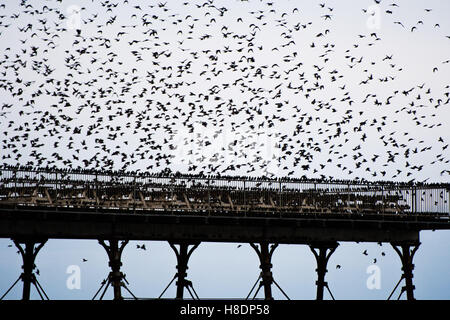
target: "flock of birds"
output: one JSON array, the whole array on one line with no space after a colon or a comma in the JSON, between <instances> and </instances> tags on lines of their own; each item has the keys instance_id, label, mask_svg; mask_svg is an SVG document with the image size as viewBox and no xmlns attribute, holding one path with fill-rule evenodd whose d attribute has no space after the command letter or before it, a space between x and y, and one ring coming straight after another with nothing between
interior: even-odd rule
<instances>
[{"instance_id":1,"label":"flock of birds","mask_svg":"<svg viewBox=\"0 0 450 320\"><path fill-rule=\"evenodd\" d=\"M15 43L2 42L0 89L2 93L0 123L4 129L0 137L2 163L41 167L88 168L157 172L178 170L195 174L269 176L313 176L327 179L325 172L344 177L367 177L371 179L416 179L424 168L448 176L448 140L444 129L447 125L444 113L450 102L450 86L442 82L448 72L448 60L434 63L429 76L440 84L436 87L423 83L401 88L414 69L395 59L394 49L383 45L383 30L365 29L365 33L356 33L351 45L340 43L341 34L334 33L334 22L344 12L319 2L317 16L306 12L308 8L279 6L274 2L238 2L219 5L218 1L142 4L134 1L106 1L77 8L67 14L61 1L34 4L24 1L19 5L0 5L0 39L13 34ZM422 17L408 32L417 33L428 26L426 32L449 40L433 17L434 11L424 7ZM395 2L375 1L392 20L386 29L393 30L398 23L406 31L406 22L396 21L404 8ZM76 17L80 24L68 24ZM275 162L276 171L267 170ZM251 10L244 13L241 5Z\"/></svg>"},{"instance_id":2,"label":"flock of birds","mask_svg":"<svg viewBox=\"0 0 450 320\"><path fill-rule=\"evenodd\" d=\"M181 170L188 174L275 176L329 178L323 172L331 172L340 177L360 177L372 179L415 179L422 171L437 172L433 179L449 175L448 111L450 99L448 79L450 60L428 61L432 66L427 73L413 78L415 65L407 65L384 39L395 33L402 36L434 37L447 50L450 43L449 30L443 30L443 22L435 20L435 10L423 7L418 22L400 20L405 9L397 0L376 0L371 3L381 7L385 26L378 30L366 29L344 37L336 31L336 21L346 15L344 11L324 3L301 5L262 1L227 1L143 2L128 0L105 0L66 10L70 5L57 1L30 2L24 0L19 4L11 2L0 5L0 126L1 164L79 169L125 170L139 172L172 172ZM277 173L267 170L276 161ZM361 8L364 18L370 13L367 8ZM310 6L316 6L317 12L309 13ZM144 243L135 249L146 250Z\"/></svg>"}]
</instances>

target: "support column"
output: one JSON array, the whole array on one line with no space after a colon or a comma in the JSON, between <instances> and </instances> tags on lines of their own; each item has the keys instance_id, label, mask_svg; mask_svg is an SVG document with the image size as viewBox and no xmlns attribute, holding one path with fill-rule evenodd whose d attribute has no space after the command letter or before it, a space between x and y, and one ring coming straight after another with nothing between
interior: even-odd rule
<instances>
[{"instance_id":1,"label":"support column","mask_svg":"<svg viewBox=\"0 0 450 320\"><path fill-rule=\"evenodd\" d=\"M274 251L279 244L272 244L269 251L269 244L266 242L262 242L259 247L251 242L250 244L255 251L258 255L260 262L261 276L261 282L260 286L264 287L265 300L273 300L272 291L271 285L274 281L271 269L272 268L271 259Z\"/></svg>"},{"instance_id":2,"label":"support column","mask_svg":"<svg viewBox=\"0 0 450 320\"><path fill-rule=\"evenodd\" d=\"M324 293L324 289L326 286L328 290L334 301L334 298L329 289L326 281L325 280L325 275L327 271L327 264L330 257L334 251L335 251L339 244L336 242L334 243L319 243L311 244L310 248L314 255L317 263L317 267L316 271L318 276L316 283L317 287L316 300L323 300Z\"/></svg>"},{"instance_id":3,"label":"support column","mask_svg":"<svg viewBox=\"0 0 450 320\"><path fill-rule=\"evenodd\" d=\"M402 289L401 294L406 291L407 296L407 300L415 300L414 295L414 291L415 287L413 284L413 271L414 269L413 258L421 243L414 242L416 243L390 243L399 256L401 260L402 264L402 269L403 273L402 278L405 279L405 285Z\"/></svg>"},{"instance_id":4,"label":"support column","mask_svg":"<svg viewBox=\"0 0 450 320\"><path fill-rule=\"evenodd\" d=\"M24 240L20 239L13 239L14 244L18 249L22 257L23 263L22 267L23 271L19 277L16 281L7 291L0 299L1 301L20 280L24 281L23 282L22 300L26 301L30 301L31 284L33 284L41 298L41 299L45 299L43 295L48 299L48 297L39 283L35 275L34 270L36 268L35 261L36 257L38 253L47 241L47 239L30 239Z\"/></svg>"},{"instance_id":5,"label":"support column","mask_svg":"<svg viewBox=\"0 0 450 320\"><path fill-rule=\"evenodd\" d=\"M109 245L106 244L104 240L99 240L99 244L103 246L107 253L109 260L109 265L111 269L107 281L107 286L100 299L102 299L110 283L112 285L114 294L114 300L122 300L123 298L121 294L121 287L125 286L122 281L125 280L125 275L120 271L121 265L122 267L121 256L124 248L128 242L128 240L122 241L119 248L119 240L109 240Z\"/></svg>"},{"instance_id":6,"label":"support column","mask_svg":"<svg viewBox=\"0 0 450 320\"><path fill-rule=\"evenodd\" d=\"M194 297L189 289L193 289L191 281L186 279L187 275L188 263L190 257L193 252L200 244L200 242L190 243L185 242L177 243L169 242L169 244L175 253L177 258L177 272L175 276L177 279L176 284L177 288L176 293L176 299L183 299L185 287L190 293L193 299ZM178 243L179 248L175 247ZM193 291L198 299L194 289ZM193 246L189 249L190 244Z\"/></svg>"}]
</instances>

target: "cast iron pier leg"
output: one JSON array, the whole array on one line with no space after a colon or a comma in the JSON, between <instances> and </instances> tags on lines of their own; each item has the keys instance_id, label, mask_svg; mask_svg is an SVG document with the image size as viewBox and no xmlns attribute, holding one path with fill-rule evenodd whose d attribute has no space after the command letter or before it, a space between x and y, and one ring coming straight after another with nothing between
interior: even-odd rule
<instances>
[{"instance_id":1,"label":"cast iron pier leg","mask_svg":"<svg viewBox=\"0 0 450 320\"><path fill-rule=\"evenodd\" d=\"M121 266L122 266L121 257L124 248L128 242L128 240L122 241L122 242L119 248L119 240L109 240L109 247L104 240L99 240L99 242L103 247L106 251L109 259L109 264L111 271L108 277L108 282L110 282L113 287L114 293L114 300L122 300L123 298L121 294L122 280L124 280L125 276L120 270Z\"/></svg>"},{"instance_id":2,"label":"cast iron pier leg","mask_svg":"<svg viewBox=\"0 0 450 320\"><path fill-rule=\"evenodd\" d=\"M271 269L272 268L271 259L274 251L279 244L272 244L269 251L269 243L265 242L260 243L260 248L256 245L252 243L249 243L258 255L260 262L262 285L264 286L265 300L273 300L272 291L271 285L274 281Z\"/></svg>"},{"instance_id":3,"label":"cast iron pier leg","mask_svg":"<svg viewBox=\"0 0 450 320\"><path fill-rule=\"evenodd\" d=\"M403 274L402 276L405 280L405 285L402 289L402 292L406 291L407 296L407 300L415 300L414 295L414 291L415 287L413 284L413 268L414 270L413 258L416 252L420 245L420 243L403 243L399 244L395 243L390 243L399 256L401 260L402 264L402 268Z\"/></svg>"},{"instance_id":4,"label":"cast iron pier leg","mask_svg":"<svg viewBox=\"0 0 450 320\"><path fill-rule=\"evenodd\" d=\"M195 249L199 246L200 242L193 243L189 243L185 242L177 243L169 242L169 244L175 253L177 258L177 272L176 277L177 279L176 286L177 284L176 299L183 299L184 288L190 290L191 284L186 278L187 276L188 262L191 255ZM179 249L175 246L178 244L179 245ZM193 246L189 249L190 244Z\"/></svg>"},{"instance_id":5,"label":"cast iron pier leg","mask_svg":"<svg viewBox=\"0 0 450 320\"><path fill-rule=\"evenodd\" d=\"M41 240L31 239L23 240L13 239L14 244L18 249L22 257L23 263L22 267L23 271L17 280L0 299L3 299L16 284L20 280L24 281L23 282L22 300L29 301L30 299L31 283L35 286L38 292L42 299L44 300L43 293L48 300L48 297L44 291L37 280L35 275L33 271L36 267L35 262L36 257L41 248L43 247L47 240L48 239L39 239Z\"/></svg>"},{"instance_id":6,"label":"cast iron pier leg","mask_svg":"<svg viewBox=\"0 0 450 320\"><path fill-rule=\"evenodd\" d=\"M317 288L316 300L323 300L324 292L324 287L327 286L327 282L325 282L325 275L327 271L327 264L329 259L332 254L336 249L339 243L318 243L316 244L311 244L310 248L314 255L317 263L317 267L316 271L318 275L318 278L316 282Z\"/></svg>"}]
</instances>

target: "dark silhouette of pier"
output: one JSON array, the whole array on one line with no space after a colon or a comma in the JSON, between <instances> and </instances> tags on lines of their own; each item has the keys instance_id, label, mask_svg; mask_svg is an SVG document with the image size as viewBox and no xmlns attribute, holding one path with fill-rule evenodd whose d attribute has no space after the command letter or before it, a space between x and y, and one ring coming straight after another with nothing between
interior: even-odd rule
<instances>
[{"instance_id":1,"label":"dark silhouette of pier","mask_svg":"<svg viewBox=\"0 0 450 320\"><path fill-rule=\"evenodd\" d=\"M278 244L303 244L309 246L317 261L317 299L322 300L325 288L331 293L325 278L328 260L338 247L340 241L391 243L402 262L402 277L394 290L404 280L400 295L405 292L409 300L414 299L413 271L413 257L420 244L419 234L421 230L450 229L449 184L400 183L385 181L372 182L364 181L297 179L287 178L279 179L168 174L146 174L77 170L37 169L14 167L4 167L0 172L0 237L12 239L23 257L23 271L13 286L21 280L23 284L23 300L29 300L33 284L43 300L48 297L34 274L36 256L48 239L97 239L108 254L111 271L94 297L102 299L109 286L113 287L115 299L122 299L122 287L133 295L121 270L121 254L129 240L161 240L169 242L177 257L177 272L168 287L176 280L176 299L183 299L185 288L195 300L198 296L187 276L189 257L201 242L226 242L249 243L258 255L260 262L261 274L248 296L256 289L255 296L262 288L266 299L272 299L273 283L288 298L272 276L271 257Z\"/></svg>"}]
</instances>

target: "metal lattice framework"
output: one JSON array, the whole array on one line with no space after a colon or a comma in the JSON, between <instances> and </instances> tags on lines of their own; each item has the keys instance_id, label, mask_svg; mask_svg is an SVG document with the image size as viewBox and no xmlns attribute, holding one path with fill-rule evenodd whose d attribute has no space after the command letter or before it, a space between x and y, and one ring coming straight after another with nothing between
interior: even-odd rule
<instances>
[{"instance_id":1,"label":"metal lattice framework","mask_svg":"<svg viewBox=\"0 0 450 320\"><path fill-rule=\"evenodd\" d=\"M183 212L210 213L218 212L226 214L239 212L266 213L270 212L315 213L384 214L445 215L449 216L449 184L432 184L355 181L327 181L307 179L275 179L240 177L210 177L187 175L138 174L96 171L44 169L34 169L18 167L5 167L0 170L0 205L109 209L131 210L135 212L146 210L156 210L183 213Z\"/></svg>"}]
</instances>

